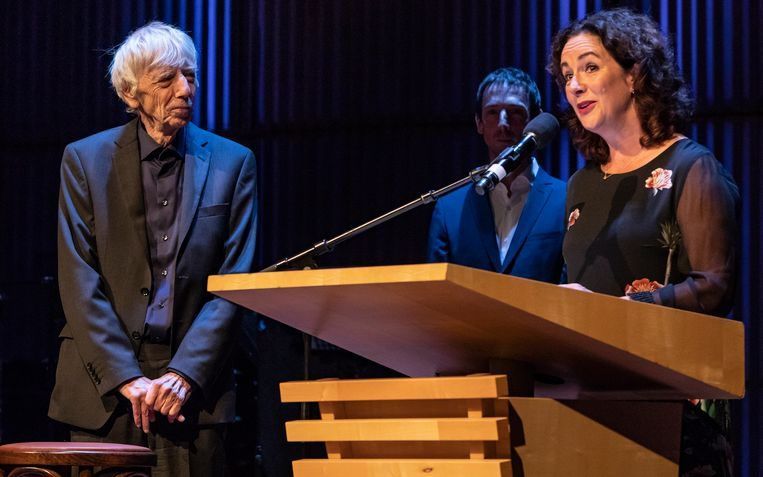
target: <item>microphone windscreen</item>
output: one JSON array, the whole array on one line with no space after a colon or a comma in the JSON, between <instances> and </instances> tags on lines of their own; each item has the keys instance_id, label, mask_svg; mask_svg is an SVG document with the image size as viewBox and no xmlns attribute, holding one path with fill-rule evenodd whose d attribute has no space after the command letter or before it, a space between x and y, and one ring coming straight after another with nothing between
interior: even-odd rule
<instances>
[{"instance_id":1,"label":"microphone windscreen","mask_svg":"<svg viewBox=\"0 0 763 477\"><path fill-rule=\"evenodd\" d=\"M523 134L533 133L536 137L536 149L541 149L547 145L554 137L558 132L560 127L558 121L555 116L549 113L543 112L531 120L526 126L523 132Z\"/></svg>"}]
</instances>

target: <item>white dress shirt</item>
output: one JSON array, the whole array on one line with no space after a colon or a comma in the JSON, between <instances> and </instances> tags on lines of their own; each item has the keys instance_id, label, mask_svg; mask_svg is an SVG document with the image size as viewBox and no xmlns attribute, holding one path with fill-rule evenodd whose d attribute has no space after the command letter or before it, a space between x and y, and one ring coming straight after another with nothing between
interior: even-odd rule
<instances>
[{"instance_id":1,"label":"white dress shirt","mask_svg":"<svg viewBox=\"0 0 763 477\"><path fill-rule=\"evenodd\" d=\"M503 182L498 183L490 193L490 199L494 218L496 238L502 264L505 258L516 231L519 220L539 167L536 160L532 157L531 164L521 174L514 178L510 185L511 194L509 198L508 189Z\"/></svg>"}]
</instances>

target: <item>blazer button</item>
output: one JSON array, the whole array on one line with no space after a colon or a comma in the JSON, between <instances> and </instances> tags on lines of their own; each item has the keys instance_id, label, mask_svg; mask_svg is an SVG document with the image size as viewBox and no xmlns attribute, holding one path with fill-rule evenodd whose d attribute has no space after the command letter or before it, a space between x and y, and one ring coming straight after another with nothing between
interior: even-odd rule
<instances>
[{"instance_id":1,"label":"blazer button","mask_svg":"<svg viewBox=\"0 0 763 477\"><path fill-rule=\"evenodd\" d=\"M142 287L140 291L143 296L149 296L149 289L144 287L143 289Z\"/></svg>"},{"instance_id":2,"label":"blazer button","mask_svg":"<svg viewBox=\"0 0 763 477\"><path fill-rule=\"evenodd\" d=\"M141 334L137 331L133 331L131 335L133 339L133 340L138 341L141 339Z\"/></svg>"}]
</instances>

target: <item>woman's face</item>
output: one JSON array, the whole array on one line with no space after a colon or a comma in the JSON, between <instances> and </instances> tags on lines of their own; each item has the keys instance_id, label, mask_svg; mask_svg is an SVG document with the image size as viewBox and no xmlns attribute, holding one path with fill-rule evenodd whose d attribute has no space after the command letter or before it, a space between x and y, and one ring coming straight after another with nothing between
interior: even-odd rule
<instances>
[{"instance_id":1,"label":"woman's face","mask_svg":"<svg viewBox=\"0 0 763 477\"><path fill-rule=\"evenodd\" d=\"M602 136L607 142L617 139L618 135L631 130L634 125L638 127L638 120L632 95L633 75L622 68L606 49L598 36L588 33L580 33L569 38L562 51L560 68L565 84L566 97L583 126L588 130Z\"/></svg>"}]
</instances>

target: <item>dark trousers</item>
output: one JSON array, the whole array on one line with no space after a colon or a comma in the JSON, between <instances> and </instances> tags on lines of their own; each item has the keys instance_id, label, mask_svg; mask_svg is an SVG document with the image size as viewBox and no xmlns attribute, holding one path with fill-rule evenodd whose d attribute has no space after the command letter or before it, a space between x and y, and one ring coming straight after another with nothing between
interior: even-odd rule
<instances>
[{"instance_id":1,"label":"dark trousers","mask_svg":"<svg viewBox=\"0 0 763 477\"><path fill-rule=\"evenodd\" d=\"M75 428L71 430L71 440L83 442L108 442L138 445L151 448L157 455L157 465L152 471L152 477L221 477L226 475L224 440L226 425L200 426L191 423L196 419L189 419L184 423L175 422L170 424L165 417L157 413L156 421L151 424L151 431L147 434L134 425L130 403L124 400L112 417L104 427L95 431ZM166 345L143 344L138 358L145 376L152 380L164 374L170 359L170 348Z\"/></svg>"},{"instance_id":2,"label":"dark trousers","mask_svg":"<svg viewBox=\"0 0 763 477\"><path fill-rule=\"evenodd\" d=\"M682 422L681 451L679 465L679 473L681 477L700 477L704 476L727 477L732 477L734 468L733 461L733 450L720 425L697 405L684 401Z\"/></svg>"}]
</instances>

